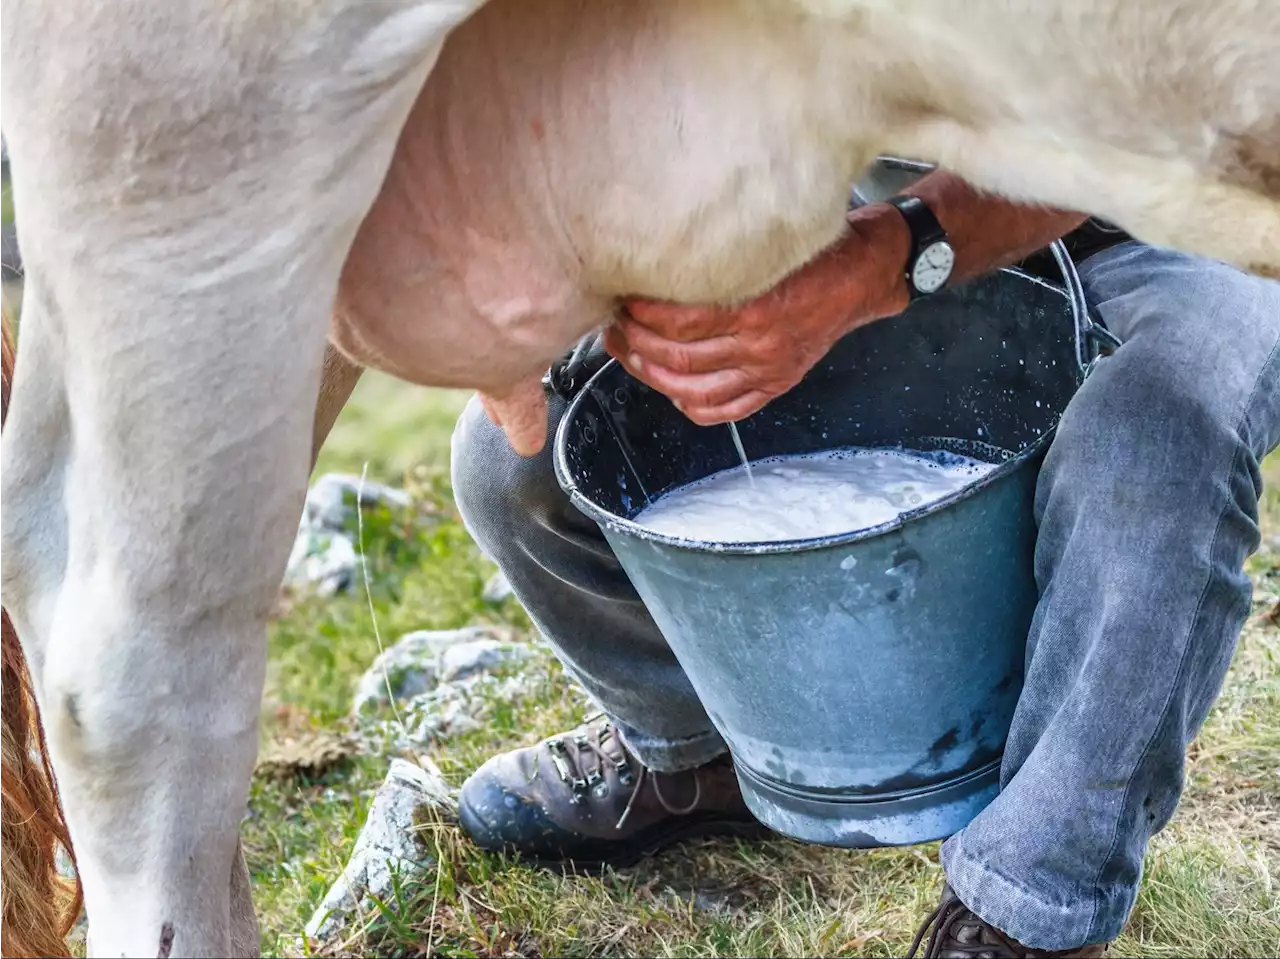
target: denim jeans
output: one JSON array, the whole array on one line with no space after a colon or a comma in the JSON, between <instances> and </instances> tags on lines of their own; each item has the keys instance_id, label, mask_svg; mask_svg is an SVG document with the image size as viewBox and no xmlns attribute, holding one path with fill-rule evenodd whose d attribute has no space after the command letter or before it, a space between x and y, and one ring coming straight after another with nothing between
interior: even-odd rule
<instances>
[{"instance_id":1,"label":"denim jeans","mask_svg":"<svg viewBox=\"0 0 1280 959\"><path fill-rule=\"evenodd\" d=\"M1001 794L970 824L943 845L946 876L962 900L986 921L1035 949L1068 949L1118 936L1134 902L1147 842L1173 814L1183 785L1185 752L1219 690L1251 601L1243 561L1258 545L1259 460L1280 442L1280 286L1212 262L1128 242L1096 254L1079 266L1088 299L1124 345L1098 365L1066 410L1038 481L1036 508L1039 533L1035 560L1040 599L1028 640L1025 682L1003 759ZM520 460L473 401L458 423L453 450L454 487L461 513L479 544L502 568L536 625L572 673L613 720L641 761L660 771L697 767L726 750L683 672L596 526L570 506L554 480L550 452ZM552 432L565 407L552 399Z\"/></svg>"}]
</instances>

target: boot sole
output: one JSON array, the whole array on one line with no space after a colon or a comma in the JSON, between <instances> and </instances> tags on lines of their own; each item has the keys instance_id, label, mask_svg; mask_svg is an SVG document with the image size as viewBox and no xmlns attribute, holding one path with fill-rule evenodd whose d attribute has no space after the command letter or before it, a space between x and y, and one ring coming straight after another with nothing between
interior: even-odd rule
<instances>
[{"instance_id":1,"label":"boot sole","mask_svg":"<svg viewBox=\"0 0 1280 959\"><path fill-rule=\"evenodd\" d=\"M777 834L758 821L720 815L686 816L668 825L658 824L631 837L614 843L607 840L597 841L610 847L608 855L598 855L549 857L534 855L511 843L492 845L476 841L474 837L487 831L487 827L465 800L459 804L458 815L460 823L476 845L489 852L502 852L514 855L522 862L554 872L598 871L606 867L616 869L627 868L682 843L711 838L734 838L748 840L766 839Z\"/></svg>"}]
</instances>

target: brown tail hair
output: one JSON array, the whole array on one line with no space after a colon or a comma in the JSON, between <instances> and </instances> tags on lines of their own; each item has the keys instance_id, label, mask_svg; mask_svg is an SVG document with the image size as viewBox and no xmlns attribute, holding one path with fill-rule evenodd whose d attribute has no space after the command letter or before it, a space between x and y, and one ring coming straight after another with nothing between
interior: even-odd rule
<instances>
[{"instance_id":1,"label":"brown tail hair","mask_svg":"<svg viewBox=\"0 0 1280 959\"><path fill-rule=\"evenodd\" d=\"M73 855L25 658L9 615L2 613L2 671L0 675L0 706L2 710L2 761L0 765L0 845L3 860L0 872L0 945L4 957L70 956L65 940L81 910L82 894L79 882L63 879L56 870L56 855L59 847ZM7 416L15 353L7 309L0 320L3 342L3 379L1 425Z\"/></svg>"}]
</instances>

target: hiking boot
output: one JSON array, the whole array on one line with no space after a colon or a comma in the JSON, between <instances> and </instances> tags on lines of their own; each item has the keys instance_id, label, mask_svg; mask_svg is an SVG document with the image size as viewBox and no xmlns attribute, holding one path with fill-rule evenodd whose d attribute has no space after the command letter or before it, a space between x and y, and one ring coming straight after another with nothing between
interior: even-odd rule
<instances>
[{"instance_id":1,"label":"hiking boot","mask_svg":"<svg viewBox=\"0 0 1280 959\"><path fill-rule=\"evenodd\" d=\"M459 818L465 830L482 849L511 851L544 865L570 863L583 868L630 865L678 841L717 835L759 838L768 832L749 812L743 800L731 760L726 755L694 770L671 774L650 771L626 747L611 723L602 722L491 758L464 783L459 796Z\"/></svg>"},{"instance_id":2,"label":"hiking boot","mask_svg":"<svg viewBox=\"0 0 1280 959\"><path fill-rule=\"evenodd\" d=\"M1108 944L1089 945L1061 951L1038 950L1025 946L984 921L962 903L948 884L944 886L940 903L919 928L907 959L915 957L922 941L932 926L932 930L922 959L1095 959L1105 954Z\"/></svg>"}]
</instances>

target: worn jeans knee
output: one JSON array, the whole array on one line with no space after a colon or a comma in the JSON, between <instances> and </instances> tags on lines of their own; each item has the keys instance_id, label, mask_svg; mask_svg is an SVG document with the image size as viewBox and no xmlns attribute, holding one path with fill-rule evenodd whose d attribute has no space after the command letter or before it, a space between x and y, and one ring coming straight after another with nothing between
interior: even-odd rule
<instances>
[{"instance_id":1,"label":"worn jeans knee","mask_svg":"<svg viewBox=\"0 0 1280 959\"><path fill-rule=\"evenodd\" d=\"M943 847L944 868L962 900L987 921L1036 949L1067 949L1116 937L1133 907L1148 839L1171 817L1181 793L1185 752L1220 688L1249 606L1250 585L1242 564L1258 542L1259 461L1280 439L1280 286L1214 263L1130 242L1094 256L1081 268L1087 295L1104 320L1125 342L1083 385L1063 417L1038 483L1036 572L1041 596L1028 642L1025 684L1005 750L1000 797Z\"/></svg>"},{"instance_id":2,"label":"worn jeans knee","mask_svg":"<svg viewBox=\"0 0 1280 959\"><path fill-rule=\"evenodd\" d=\"M467 527L483 551L500 567L532 620L567 669L614 722L631 748L646 765L662 772L698 767L726 751L686 676L596 524L574 507L555 481L550 440L539 455L525 459L512 452L502 432L490 422L474 399L461 416L451 444L454 496ZM550 398L549 430L552 437L566 408L562 399Z\"/></svg>"}]
</instances>

